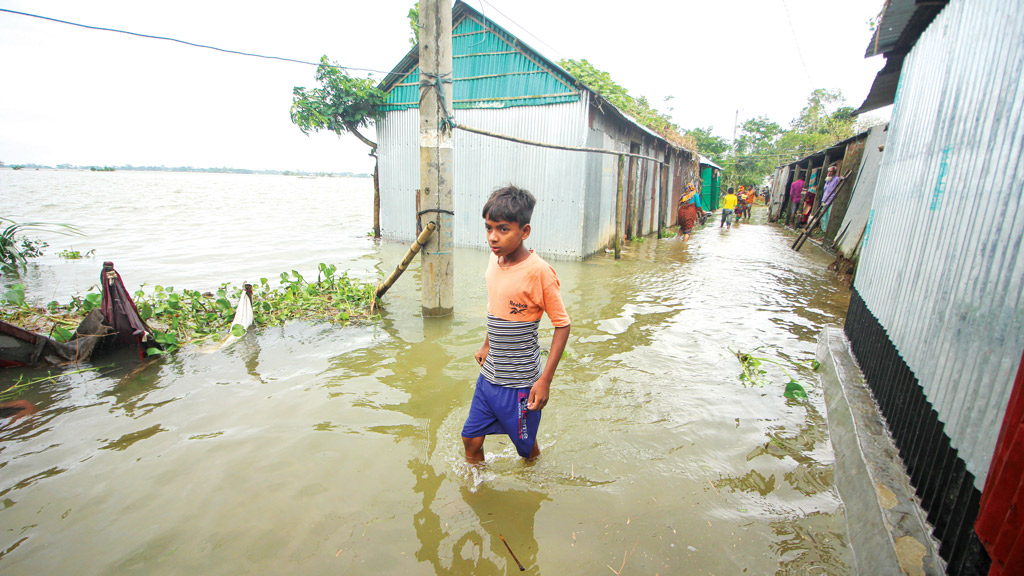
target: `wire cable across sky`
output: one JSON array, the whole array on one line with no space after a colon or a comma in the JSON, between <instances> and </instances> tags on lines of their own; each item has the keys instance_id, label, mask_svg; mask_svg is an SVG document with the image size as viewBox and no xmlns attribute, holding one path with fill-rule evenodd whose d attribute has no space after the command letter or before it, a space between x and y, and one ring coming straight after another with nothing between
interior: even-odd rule
<instances>
[{"instance_id":1,"label":"wire cable across sky","mask_svg":"<svg viewBox=\"0 0 1024 576\"><path fill-rule=\"evenodd\" d=\"M118 33L142 38L169 41L203 49L207 49L230 54L315 66L319 66L319 62L313 62L283 57L245 52L221 48L213 46L195 43L173 38L139 33L117 29L89 25L62 20L55 18L28 13L2 8L0 8L0 12L4 12L82 28L93 30ZM389 72L373 69L338 65L338 68L345 70L352 70L384 74Z\"/></svg>"}]
</instances>

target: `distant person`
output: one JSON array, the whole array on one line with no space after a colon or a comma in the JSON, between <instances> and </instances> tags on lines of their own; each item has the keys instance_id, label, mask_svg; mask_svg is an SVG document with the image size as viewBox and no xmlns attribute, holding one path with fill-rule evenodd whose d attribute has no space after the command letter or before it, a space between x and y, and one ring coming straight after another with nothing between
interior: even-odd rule
<instances>
[{"instance_id":1,"label":"distant person","mask_svg":"<svg viewBox=\"0 0 1024 576\"><path fill-rule=\"evenodd\" d=\"M726 196L722 198L722 212L720 228L724 225L727 229L731 228L734 210L737 205L737 197L732 187L729 187Z\"/></svg>"},{"instance_id":2,"label":"distant person","mask_svg":"<svg viewBox=\"0 0 1024 576\"><path fill-rule=\"evenodd\" d=\"M791 184L789 197L790 203L787 209L786 226L795 225L795 221L799 211L805 183L802 178L799 178Z\"/></svg>"},{"instance_id":3,"label":"distant person","mask_svg":"<svg viewBox=\"0 0 1024 576\"><path fill-rule=\"evenodd\" d=\"M825 207L829 207L834 200L837 192L838 186L842 179L841 177L837 176L837 166L834 164L828 167L822 200L822 205Z\"/></svg>"},{"instance_id":4,"label":"distant person","mask_svg":"<svg viewBox=\"0 0 1024 576\"><path fill-rule=\"evenodd\" d=\"M534 195L514 186L506 186L493 192L482 210L488 244L492 252L485 274L488 295L487 310L487 333L482 348L473 356L481 367L469 413L462 431L466 461L471 464L482 464L485 458L483 447L485 437L490 434L507 434L522 458L533 459L540 455L537 437L542 410L548 403L551 383L567 342L570 330L570 320L561 298L558 279L553 268L523 244L531 232L530 222L535 203ZM549 355L542 371L538 332L541 317L546 312L555 328Z\"/></svg>"},{"instance_id":5,"label":"distant person","mask_svg":"<svg viewBox=\"0 0 1024 576\"><path fill-rule=\"evenodd\" d=\"M817 195L817 190L815 186L812 186L804 192L800 212L798 216L798 228L806 225L810 219L813 210L815 199Z\"/></svg>"},{"instance_id":6,"label":"distant person","mask_svg":"<svg viewBox=\"0 0 1024 576\"><path fill-rule=\"evenodd\" d=\"M737 223L744 217L748 209L746 193L742 185L736 194L737 200L737 204L734 212Z\"/></svg>"},{"instance_id":7,"label":"distant person","mask_svg":"<svg viewBox=\"0 0 1024 576\"><path fill-rule=\"evenodd\" d=\"M677 216L679 228L676 237L682 236L684 241L688 241L692 230L699 216L698 198L696 187L692 182L687 184L686 189L680 197L677 210Z\"/></svg>"},{"instance_id":8,"label":"distant person","mask_svg":"<svg viewBox=\"0 0 1024 576\"><path fill-rule=\"evenodd\" d=\"M749 221L751 215L752 209L755 203L757 198L756 188L752 187L748 189L746 199L745 216L745 220Z\"/></svg>"}]
</instances>

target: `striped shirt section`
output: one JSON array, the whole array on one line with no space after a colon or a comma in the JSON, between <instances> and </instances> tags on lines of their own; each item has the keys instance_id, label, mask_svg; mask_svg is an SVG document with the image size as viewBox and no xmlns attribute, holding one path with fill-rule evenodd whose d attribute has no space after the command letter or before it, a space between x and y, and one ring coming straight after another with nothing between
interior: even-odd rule
<instances>
[{"instance_id":1,"label":"striped shirt section","mask_svg":"<svg viewBox=\"0 0 1024 576\"><path fill-rule=\"evenodd\" d=\"M512 388L530 388L541 375L540 351L538 330L540 321L509 321L487 314L487 328L489 351L481 369L481 374L489 381L497 385Z\"/></svg>"}]
</instances>

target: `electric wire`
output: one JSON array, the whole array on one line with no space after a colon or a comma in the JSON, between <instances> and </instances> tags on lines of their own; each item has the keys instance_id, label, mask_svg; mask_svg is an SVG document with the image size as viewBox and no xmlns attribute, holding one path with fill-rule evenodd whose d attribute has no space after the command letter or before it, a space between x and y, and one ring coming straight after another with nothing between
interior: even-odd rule
<instances>
[{"instance_id":1,"label":"electric wire","mask_svg":"<svg viewBox=\"0 0 1024 576\"><path fill-rule=\"evenodd\" d=\"M484 3L490 6L496 12L515 25L542 44L550 49L559 56L565 57L561 52L528 30L520 24L502 12L493 4L487 0L480 0Z\"/></svg>"},{"instance_id":2,"label":"electric wire","mask_svg":"<svg viewBox=\"0 0 1024 576\"><path fill-rule=\"evenodd\" d=\"M795 29L792 22L791 16L786 3L786 0L781 0L787 17L787 19L798 55L806 78L809 84L813 85L808 69L806 65Z\"/></svg>"},{"instance_id":3,"label":"electric wire","mask_svg":"<svg viewBox=\"0 0 1024 576\"><path fill-rule=\"evenodd\" d=\"M315 66L319 67L320 63L269 55L264 55L227 49L187 41L169 37L152 35L111 28L88 25L59 19L35 14L0 8L0 12L4 12L16 15L25 16L62 24L93 30L118 33L142 38L169 41L203 49L207 49L230 54ZM352 70L375 73L385 74L389 72L373 69L348 66L332 65L334 67L344 70Z\"/></svg>"}]
</instances>

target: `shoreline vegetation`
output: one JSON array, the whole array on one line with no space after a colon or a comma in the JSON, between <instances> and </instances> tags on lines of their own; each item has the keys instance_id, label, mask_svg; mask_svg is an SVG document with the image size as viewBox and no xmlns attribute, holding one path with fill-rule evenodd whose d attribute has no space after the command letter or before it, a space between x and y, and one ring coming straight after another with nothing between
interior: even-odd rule
<instances>
[{"instance_id":1,"label":"shoreline vegetation","mask_svg":"<svg viewBox=\"0 0 1024 576\"><path fill-rule=\"evenodd\" d=\"M112 166L59 164L55 166L36 164L16 164L6 165L0 161L0 169L7 168L14 170L36 170L109 172L120 171L171 172L217 173L232 174L246 174L318 177L351 178L372 178L371 174L365 173L343 172L331 172L292 170L263 170L221 167L217 168L176 167L156 166L134 166L130 165Z\"/></svg>"},{"instance_id":2,"label":"shoreline vegetation","mask_svg":"<svg viewBox=\"0 0 1024 576\"><path fill-rule=\"evenodd\" d=\"M297 271L281 272L279 286L273 287L269 279L261 278L252 287L254 324L256 328L281 325L292 320L348 325L372 320L378 316L379 300L375 295L376 284L350 278L347 272L337 273L337 266L320 263L316 281L308 281ZM244 287L225 283L214 293L156 285L149 289L144 286L132 295L140 316L153 330L156 342L163 347L163 351L153 348L147 351L148 355L168 354L186 345L198 345L208 341L219 341L230 335L241 337L249 327L232 325L237 303L244 292ZM102 293L96 292L74 297L66 305L53 300L45 306L32 306L25 301L23 284L16 284L5 291L0 298L0 320L4 321L62 342L71 339L77 327L89 312L102 306Z\"/></svg>"}]
</instances>

